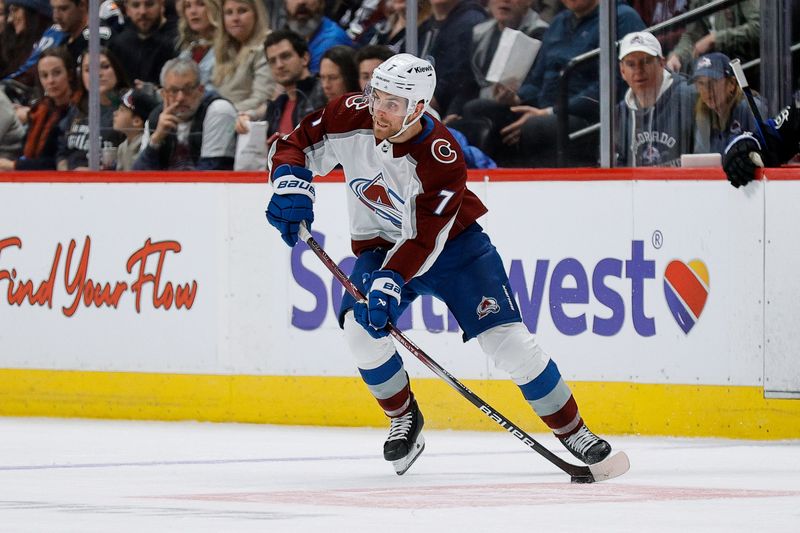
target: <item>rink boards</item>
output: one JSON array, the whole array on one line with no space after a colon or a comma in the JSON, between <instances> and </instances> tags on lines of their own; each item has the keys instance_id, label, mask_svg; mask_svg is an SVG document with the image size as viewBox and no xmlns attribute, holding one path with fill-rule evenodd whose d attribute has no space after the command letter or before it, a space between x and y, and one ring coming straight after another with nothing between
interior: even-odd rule
<instances>
[{"instance_id":1,"label":"rink boards","mask_svg":"<svg viewBox=\"0 0 800 533\"><path fill-rule=\"evenodd\" d=\"M358 377L334 316L343 291L305 245L290 250L266 223L263 212L271 191L259 175L108 174L0 175L0 414L231 421L335 425L382 425L384 419ZM800 360L795 355L799 337L800 253L797 249L799 172L772 170L767 179L737 190L729 186L719 170L592 171L474 172L468 185L491 209L481 222L503 257L517 304L527 325L570 382L584 414L600 432L764 438L800 438L800 403L790 400L800 389ZM509 417L534 431L546 429L530 413L514 386L484 358L475 340L463 345L457 324L440 302L422 297L399 324L434 359ZM408 354L402 354L431 427L490 428L494 425ZM313 233L344 270L351 268L343 182L339 175L318 180Z\"/></svg>"}]
</instances>

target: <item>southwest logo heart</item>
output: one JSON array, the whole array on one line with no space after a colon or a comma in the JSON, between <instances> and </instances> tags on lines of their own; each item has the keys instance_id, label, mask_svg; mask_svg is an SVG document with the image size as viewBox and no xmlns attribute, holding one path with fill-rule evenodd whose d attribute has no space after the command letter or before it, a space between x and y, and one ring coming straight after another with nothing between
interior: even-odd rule
<instances>
[{"instance_id":1,"label":"southwest logo heart","mask_svg":"<svg viewBox=\"0 0 800 533\"><path fill-rule=\"evenodd\" d=\"M707 267L702 261L695 259L687 264L675 259L667 265L664 277L664 292L668 306L679 327L687 334L694 326L702 312L709 293L709 275Z\"/></svg>"}]
</instances>

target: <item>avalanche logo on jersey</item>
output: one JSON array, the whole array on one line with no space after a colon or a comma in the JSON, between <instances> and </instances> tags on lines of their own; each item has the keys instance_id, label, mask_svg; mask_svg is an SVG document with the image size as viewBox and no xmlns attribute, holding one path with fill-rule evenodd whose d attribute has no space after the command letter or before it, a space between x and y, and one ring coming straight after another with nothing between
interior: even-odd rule
<instances>
[{"instance_id":1,"label":"avalanche logo on jersey","mask_svg":"<svg viewBox=\"0 0 800 533\"><path fill-rule=\"evenodd\" d=\"M455 162L457 158L457 152L453 150L449 142L444 139L436 139L431 145L431 152L435 159L440 162L446 164Z\"/></svg>"},{"instance_id":2,"label":"avalanche logo on jersey","mask_svg":"<svg viewBox=\"0 0 800 533\"><path fill-rule=\"evenodd\" d=\"M376 213L380 217L392 223L396 228L402 228L402 206L405 204L401 197L389 188L381 172L376 177L372 179L366 178L358 178L351 181L349 185L352 191L361 202Z\"/></svg>"},{"instance_id":3,"label":"avalanche logo on jersey","mask_svg":"<svg viewBox=\"0 0 800 533\"><path fill-rule=\"evenodd\" d=\"M500 309L496 299L484 296L481 301L476 310L477 315L479 320L487 316L492 313L498 313Z\"/></svg>"},{"instance_id":4,"label":"avalanche logo on jersey","mask_svg":"<svg viewBox=\"0 0 800 533\"><path fill-rule=\"evenodd\" d=\"M348 97L345 102L345 106L348 108L355 108L356 110L360 110L368 107L368 100L363 94L359 94Z\"/></svg>"}]
</instances>

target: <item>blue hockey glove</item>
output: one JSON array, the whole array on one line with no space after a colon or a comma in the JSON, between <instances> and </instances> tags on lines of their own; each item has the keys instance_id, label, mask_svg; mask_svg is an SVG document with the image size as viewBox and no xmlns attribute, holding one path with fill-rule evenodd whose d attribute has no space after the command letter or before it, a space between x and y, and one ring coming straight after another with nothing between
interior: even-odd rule
<instances>
[{"instance_id":1,"label":"blue hockey glove","mask_svg":"<svg viewBox=\"0 0 800 533\"><path fill-rule=\"evenodd\" d=\"M376 270L371 275L365 274L364 284L369 287L365 302L357 302L354 307L354 317L367 331L373 338L380 338L389 334L387 324L395 324L400 314L401 293L404 280L398 273L390 270Z\"/></svg>"},{"instance_id":2,"label":"blue hockey glove","mask_svg":"<svg viewBox=\"0 0 800 533\"><path fill-rule=\"evenodd\" d=\"M353 311L355 320L362 326L371 337L378 339L388 336L390 334L388 329L384 328L379 330L372 327L369 323L367 302L363 301L358 301L354 304ZM364 275L368 277L368 274Z\"/></svg>"},{"instance_id":3,"label":"blue hockey glove","mask_svg":"<svg viewBox=\"0 0 800 533\"><path fill-rule=\"evenodd\" d=\"M275 169L272 177L273 193L266 212L266 216L269 223L279 230L284 241L292 248L297 242L300 223L305 221L309 231L314 220L313 205L315 198L314 188L311 183L312 173L306 168L284 164Z\"/></svg>"},{"instance_id":4,"label":"blue hockey glove","mask_svg":"<svg viewBox=\"0 0 800 533\"><path fill-rule=\"evenodd\" d=\"M734 138L728 145L723 156L723 168L731 185L737 188L746 184L755 179L756 168L765 166L762 157L762 150L760 142L750 133L745 133Z\"/></svg>"}]
</instances>

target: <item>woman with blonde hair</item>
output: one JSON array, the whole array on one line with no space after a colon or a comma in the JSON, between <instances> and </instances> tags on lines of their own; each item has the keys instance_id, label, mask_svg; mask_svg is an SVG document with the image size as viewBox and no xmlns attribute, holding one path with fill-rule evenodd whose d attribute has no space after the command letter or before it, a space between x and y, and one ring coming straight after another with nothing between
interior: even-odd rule
<instances>
[{"instance_id":1,"label":"woman with blonde hair","mask_svg":"<svg viewBox=\"0 0 800 533\"><path fill-rule=\"evenodd\" d=\"M269 23L262 0L223 0L223 29L217 35L214 47L216 61L212 80L219 94L231 101L239 113L249 113L274 96L276 86L263 50L263 43L268 33Z\"/></svg>"},{"instance_id":2,"label":"woman with blonde hair","mask_svg":"<svg viewBox=\"0 0 800 533\"><path fill-rule=\"evenodd\" d=\"M693 75L691 79L697 89L699 96L695 105L695 118L694 153L724 153L726 147L732 138L746 131L756 130L755 120L744 95L735 78L728 56L722 53L716 52L701 56L695 62ZM763 105L760 98L756 95L756 101L759 108Z\"/></svg>"},{"instance_id":3,"label":"woman with blonde hair","mask_svg":"<svg viewBox=\"0 0 800 533\"><path fill-rule=\"evenodd\" d=\"M177 49L181 57L189 58L197 62L200 73L200 82L205 85L206 89L211 90L215 88L211 80L215 63L214 42L222 28L220 0L183 0L179 16Z\"/></svg>"}]
</instances>

